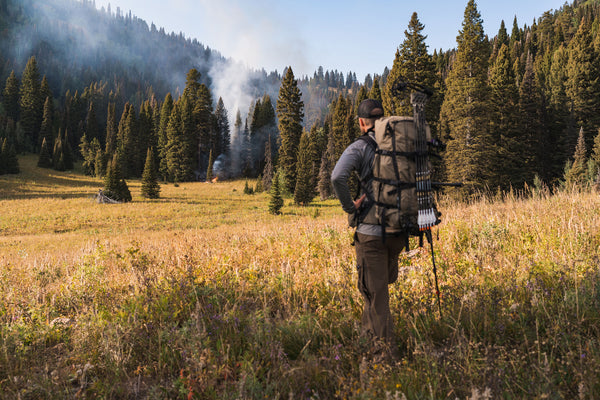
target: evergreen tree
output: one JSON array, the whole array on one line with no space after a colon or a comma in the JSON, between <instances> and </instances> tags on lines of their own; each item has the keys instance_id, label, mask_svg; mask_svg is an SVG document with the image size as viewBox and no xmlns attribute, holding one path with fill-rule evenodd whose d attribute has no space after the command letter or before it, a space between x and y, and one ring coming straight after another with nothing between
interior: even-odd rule
<instances>
[{"instance_id":1,"label":"evergreen tree","mask_svg":"<svg viewBox=\"0 0 600 400\"><path fill-rule=\"evenodd\" d=\"M424 26L419 20L416 11L412 16L407 29L404 33L405 39L396 53L395 59L382 94L382 101L386 115L398 115L413 116L412 105L410 101L410 89L398 94L393 92L393 88L406 80L433 88L436 81L435 65L425 42L426 37L422 33ZM426 119L431 123L438 120L439 106L436 101L429 101L426 110Z\"/></svg>"},{"instance_id":2,"label":"evergreen tree","mask_svg":"<svg viewBox=\"0 0 600 400\"><path fill-rule=\"evenodd\" d=\"M166 180L168 175L167 158L167 148L168 140L167 129L172 111L174 106L173 98L170 92L165 97L165 98L160 111L160 117L157 135L159 164L159 172L162 179Z\"/></svg>"},{"instance_id":3,"label":"evergreen tree","mask_svg":"<svg viewBox=\"0 0 600 400\"><path fill-rule=\"evenodd\" d=\"M373 85L369 94L369 98L377 100L381 102L382 100L382 95L379 83L379 79L376 77L374 80Z\"/></svg>"},{"instance_id":4,"label":"evergreen tree","mask_svg":"<svg viewBox=\"0 0 600 400\"><path fill-rule=\"evenodd\" d=\"M488 42L484 34L483 24L474 0L469 0L461 30L457 38L458 46L454 63L446 81L447 90L441 111L442 128L451 139L448 143L446 153L446 169L449 181L465 183L464 193L482 189L490 183L491 170L493 169L492 143L488 129L489 98L487 83L489 52Z\"/></svg>"},{"instance_id":5,"label":"evergreen tree","mask_svg":"<svg viewBox=\"0 0 600 400\"><path fill-rule=\"evenodd\" d=\"M167 175L169 181L179 182L188 181L193 178L193 166L194 162L191 158L192 152L190 148L194 145L190 142L190 137L184 133L190 130L191 112L188 100L184 97L177 102L173 108L167 129L167 150L166 154L167 164Z\"/></svg>"},{"instance_id":6,"label":"evergreen tree","mask_svg":"<svg viewBox=\"0 0 600 400\"><path fill-rule=\"evenodd\" d=\"M336 102L332 118L331 129L331 135L333 146L332 160L331 161L333 166L341 156L343 152L351 143L350 135L347 131L348 108L346 103L346 99L340 94Z\"/></svg>"},{"instance_id":7,"label":"evergreen tree","mask_svg":"<svg viewBox=\"0 0 600 400\"><path fill-rule=\"evenodd\" d=\"M517 115L519 97L513 69L511 64L508 45L502 44L494 64L491 68L489 81L491 102L490 103L490 127L491 137L495 150L495 163L497 167L490 181L491 188L499 187L505 190L509 188L511 184L516 185L522 182L521 171L521 159L522 155L519 134Z\"/></svg>"},{"instance_id":8,"label":"evergreen tree","mask_svg":"<svg viewBox=\"0 0 600 400\"><path fill-rule=\"evenodd\" d=\"M296 183L297 161L297 157L299 144L302 133L302 122L304 115L303 110L304 106L301 97L301 93L291 67L288 67L287 71L281 85L277 102L277 115L279 119L279 128L281 144L279 150L279 167L285 183L285 189L291 193L294 191Z\"/></svg>"},{"instance_id":9,"label":"evergreen tree","mask_svg":"<svg viewBox=\"0 0 600 400\"><path fill-rule=\"evenodd\" d=\"M104 194L111 199L120 202L128 202L132 200L130 191L121 171L121 167L120 162L121 158L118 154L114 154L112 159L109 165L105 179Z\"/></svg>"},{"instance_id":10,"label":"evergreen tree","mask_svg":"<svg viewBox=\"0 0 600 400\"><path fill-rule=\"evenodd\" d=\"M105 149L105 153L112 158L112 155L116 152L118 140L118 126L116 116L116 106L114 102L110 102L108 105L107 112L106 133L105 138L106 142Z\"/></svg>"},{"instance_id":11,"label":"evergreen tree","mask_svg":"<svg viewBox=\"0 0 600 400\"><path fill-rule=\"evenodd\" d=\"M96 153L95 159L94 168L96 175L97 178L105 176L107 167L107 157L105 153L103 152L101 148L100 147Z\"/></svg>"},{"instance_id":12,"label":"evergreen tree","mask_svg":"<svg viewBox=\"0 0 600 400\"><path fill-rule=\"evenodd\" d=\"M52 168L53 166L52 160L51 157L50 146L47 141L45 137L44 136L42 143L40 151L39 159L37 165L38 167L45 168Z\"/></svg>"},{"instance_id":13,"label":"evergreen tree","mask_svg":"<svg viewBox=\"0 0 600 400\"><path fill-rule=\"evenodd\" d=\"M542 132L543 126L541 104L541 97L533 68L533 58L530 52L527 57L526 67L522 82L519 88L519 104L520 128L523 133L520 139L521 179L515 183L520 184L527 181L532 182L534 175L537 173L541 163L546 155L538 153L542 143Z\"/></svg>"},{"instance_id":14,"label":"evergreen tree","mask_svg":"<svg viewBox=\"0 0 600 400\"><path fill-rule=\"evenodd\" d=\"M264 190L268 191L270 190L273 178L273 172L274 174L273 167L272 157L271 138L269 134L265 148L265 166L263 170L262 177L262 183Z\"/></svg>"},{"instance_id":15,"label":"evergreen tree","mask_svg":"<svg viewBox=\"0 0 600 400\"><path fill-rule=\"evenodd\" d=\"M99 127L96 114L95 106L93 102L90 102L85 122L85 133L89 141L93 140L95 138L100 138Z\"/></svg>"},{"instance_id":16,"label":"evergreen tree","mask_svg":"<svg viewBox=\"0 0 600 400\"><path fill-rule=\"evenodd\" d=\"M217 156L221 154L229 154L230 147L231 141L229 124L227 111L224 105L223 99L220 96L215 109L215 116L217 136L218 140L215 147Z\"/></svg>"},{"instance_id":17,"label":"evergreen tree","mask_svg":"<svg viewBox=\"0 0 600 400\"><path fill-rule=\"evenodd\" d=\"M191 154L190 155L191 159L197 162L198 169L204 171L207 169L208 161L210 150L216 148L220 139L217 139L217 134L215 118L213 111L213 104L212 95L209 89L202 83L199 90L199 97L193 112L193 120L197 122L197 133L189 136ZM192 164L192 170L196 167Z\"/></svg>"},{"instance_id":18,"label":"evergreen tree","mask_svg":"<svg viewBox=\"0 0 600 400\"><path fill-rule=\"evenodd\" d=\"M578 140L572 163L570 160L565 168L564 178L566 187L570 188L574 186L581 186L585 183L587 163L587 154L584 131L582 126L579 132Z\"/></svg>"},{"instance_id":19,"label":"evergreen tree","mask_svg":"<svg viewBox=\"0 0 600 400\"><path fill-rule=\"evenodd\" d=\"M206 181L208 182L212 181L213 177L213 167L214 161L213 150L211 149L209 154L209 158L207 170Z\"/></svg>"},{"instance_id":20,"label":"evergreen tree","mask_svg":"<svg viewBox=\"0 0 600 400\"><path fill-rule=\"evenodd\" d=\"M283 207L284 201L281 195L280 182L280 174L278 170L273 179L270 191L269 213L276 215L281 214L281 208Z\"/></svg>"},{"instance_id":21,"label":"evergreen tree","mask_svg":"<svg viewBox=\"0 0 600 400\"><path fill-rule=\"evenodd\" d=\"M330 158L328 155L327 151L324 151L322 155L321 160L319 172L318 189L319 194L321 200L325 200L331 197L333 192L332 189L331 179L331 175L332 169L329 162Z\"/></svg>"},{"instance_id":22,"label":"evergreen tree","mask_svg":"<svg viewBox=\"0 0 600 400\"><path fill-rule=\"evenodd\" d=\"M588 19L584 17L574 38L569 42L568 49L569 56L567 66L567 71L566 92L573 105L573 110L578 126L582 126L586 132L594 132L600 125L600 114L598 110L600 106L600 57L596 52L592 40L591 31L591 23ZM586 144L591 148L591 138Z\"/></svg>"},{"instance_id":23,"label":"evergreen tree","mask_svg":"<svg viewBox=\"0 0 600 400\"><path fill-rule=\"evenodd\" d=\"M14 71L13 69L7 79L5 87L3 93L3 107L7 117L12 119L16 123L19 119L19 111L20 107L19 96L19 82L15 75Z\"/></svg>"},{"instance_id":24,"label":"evergreen tree","mask_svg":"<svg viewBox=\"0 0 600 400\"><path fill-rule=\"evenodd\" d=\"M35 56L31 56L24 70L21 82L20 95L20 121L26 141L27 150L33 150L33 146L37 144L39 130L42 122L44 99L41 98L41 86L40 75Z\"/></svg>"},{"instance_id":25,"label":"evergreen tree","mask_svg":"<svg viewBox=\"0 0 600 400\"><path fill-rule=\"evenodd\" d=\"M54 169L60 171L70 170L74 168L73 161L74 163L73 155L68 138L68 134L65 130L63 135L63 133L60 129L58 135L54 143L52 159Z\"/></svg>"},{"instance_id":26,"label":"evergreen tree","mask_svg":"<svg viewBox=\"0 0 600 400\"><path fill-rule=\"evenodd\" d=\"M44 104L43 113L43 118L39 134L40 146L44 139L46 139L48 147L52 147L54 136L53 128L54 126L52 101L50 97L47 97Z\"/></svg>"},{"instance_id":27,"label":"evergreen tree","mask_svg":"<svg viewBox=\"0 0 600 400\"><path fill-rule=\"evenodd\" d=\"M311 152L311 141L310 134L306 131L304 131L301 137L297 162L296 185L294 193L294 200L296 204L308 205L311 202L315 195L314 190L313 169L313 158Z\"/></svg>"},{"instance_id":28,"label":"evergreen tree","mask_svg":"<svg viewBox=\"0 0 600 400\"><path fill-rule=\"evenodd\" d=\"M153 199L159 198L160 188L158 181L158 175L156 169L156 162L154 158L154 151L152 148L148 148L146 157L144 170L142 176L142 181L141 192L142 196L146 198Z\"/></svg>"},{"instance_id":29,"label":"evergreen tree","mask_svg":"<svg viewBox=\"0 0 600 400\"><path fill-rule=\"evenodd\" d=\"M18 174L20 171L17 155L16 151L13 144L8 142L8 138L4 138L2 144L0 155L0 174Z\"/></svg>"},{"instance_id":30,"label":"evergreen tree","mask_svg":"<svg viewBox=\"0 0 600 400\"><path fill-rule=\"evenodd\" d=\"M242 166L242 161L243 157L242 150L242 120L239 108L236 113L232 138L231 149L232 147L232 154L231 173L235 175L241 174Z\"/></svg>"}]
</instances>

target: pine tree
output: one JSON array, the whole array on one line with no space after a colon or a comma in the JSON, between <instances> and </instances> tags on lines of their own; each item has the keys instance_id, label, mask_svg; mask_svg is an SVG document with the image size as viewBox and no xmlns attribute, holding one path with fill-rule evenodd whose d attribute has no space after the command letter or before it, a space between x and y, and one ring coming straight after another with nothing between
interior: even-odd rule
<instances>
[{"instance_id":1,"label":"pine tree","mask_svg":"<svg viewBox=\"0 0 600 400\"><path fill-rule=\"evenodd\" d=\"M591 23L588 19L584 17L574 38L569 42L568 49L569 58L567 64L567 71L566 92L573 105L573 110L578 126L582 126L586 132L595 131L600 125L600 114L598 110L600 106L600 57L596 52L592 41L591 30ZM591 142L587 142L587 146L591 147Z\"/></svg>"},{"instance_id":2,"label":"pine tree","mask_svg":"<svg viewBox=\"0 0 600 400\"><path fill-rule=\"evenodd\" d=\"M490 70L490 76L489 80L491 101L490 106L490 127L491 137L495 150L495 163L497 167L490 181L491 188L499 187L505 190L512 186L522 182L521 173L521 147L518 136L519 132L517 119L518 101L518 91L513 70L510 59L508 46L503 44L493 65Z\"/></svg>"},{"instance_id":3,"label":"pine tree","mask_svg":"<svg viewBox=\"0 0 600 400\"><path fill-rule=\"evenodd\" d=\"M53 143L54 135L53 128L54 126L52 101L50 97L47 97L44 104L43 113L43 118L39 134L40 146L44 139L46 140L49 147L52 147Z\"/></svg>"},{"instance_id":4,"label":"pine tree","mask_svg":"<svg viewBox=\"0 0 600 400\"><path fill-rule=\"evenodd\" d=\"M174 105L171 93L168 93L165 98L160 111L160 117L157 135L159 164L159 173L163 180L166 180L168 175L167 158L167 148L168 140L167 129L169 121Z\"/></svg>"},{"instance_id":5,"label":"pine tree","mask_svg":"<svg viewBox=\"0 0 600 400\"><path fill-rule=\"evenodd\" d=\"M100 137L98 124L95 107L94 102L90 102L85 122L85 133L90 141L96 138Z\"/></svg>"},{"instance_id":6,"label":"pine tree","mask_svg":"<svg viewBox=\"0 0 600 400\"><path fill-rule=\"evenodd\" d=\"M106 142L105 147L105 152L110 158L116 152L118 139L118 126L116 116L116 106L114 102L110 102L108 105L107 112L106 133L105 138Z\"/></svg>"},{"instance_id":7,"label":"pine tree","mask_svg":"<svg viewBox=\"0 0 600 400\"><path fill-rule=\"evenodd\" d=\"M345 98L340 94L335 105L331 126L331 134L333 146L332 163L335 164L339 159L344 151L351 143L350 135L346 132L348 115L348 109Z\"/></svg>"},{"instance_id":8,"label":"pine tree","mask_svg":"<svg viewBox=\"0 0 600 400\"><path fill-rule=\"evenodd\" d=\"M42 120L43 112L44 99L41 98L41 84L40 75L35 56L31 56L24 70L21 82L20 95L20 121L23 132L27 142L26 146L29 150L33 150L33 146L37 144L38 136Z\"/></svg>"},{"instance_id":9,"label":"pine tree","mask_svg":"<svg viewBox=\"0 0 600 400\"><path fill-rule=\"evenodd\" d=\"M3 106L7 117L12 119L16 123L19 119L19 111L20 107L19 96L19 82L15 75L14 70L13 70L7 79L5 87L3 93Z\"/></svg>"},{"instance_id":10,"label":"pine tree","mask_svg":"<svg viewBox=\"0 0 600 400\"><path fill-rule=\"evenodd\" d=\"M585 182L587 162L587 152L584 131L582 126L579 132L578 140L572 163L569 161L565 169L564 180L565 178L565 187L570 188L576 186L582 187Z\"/></svg>"},{"instance_id":11,"label":"pine tree","mask_svg":"<svg viewBox=\"0 0 600 400\"><path fill-rule=\"evenodd\" d=\"M14 145L15 144L9 143L8 138L4 138L2 144L0 152L0 174L18 174L20 171L17 155Z\"/></svg>"},{"instance_id":12,"label":"pine tree","mask_svg":"<svg viewBox=\"0 0 600 400\"><path fill-rule=\"evenodd\" d=\"M272 182L270 193L269 212L276 215L281 214L281 208L283 207L284 201L281 195L280 184L280 175L279 170L275 175Z\"/></svg>"},{"instance_id":13,"label":"pine tree","mask_svg":"<svg viewBox=\"0 0 600 400\"><path fill-rule=\"evenodd\" d=\"M291 67L288 67L280 88L277 103L277 115L279 119L279 128L281 143L279 150L279 166L285 185L285 189L291 193L294 191L296 183L297 161L298 148L302 131L302 122L304 115L303 111L304 105L301 99L301 93Z\"/></svg>"},{"instance_id":14,"label":"pine tree","mask_svg":"<svg viewBox=\"0 0 600 400\"><path fill-rule=\"evenodd\" d=\"M265 148L265 166L263 170L262 177L262 183L264 190L268 191L270 190L273 178L273 166L272 157L271 138L269 134Z\"/></svg>"},{"instance_id":15,"label":"pine tree","mask_svg":"<svg viewBox=\"0 0 600 400\"><path fill-rule=\"evenodd\" d=\"M214 159L213 150L211 149L209 154L209 158L207 170L206 180L207 182L211 182L213 178L213 169Z\"/></svg>"},{"instance_id":16,"label":"pine tree","mask_svg":"<svg viewBox=\"0 0 600 400\"><path fill-rule=\"evenodd\" d=\"M156 163L154 157L154 151L152 148L148 148L146 158L144 170L142 176L142 181L141 192L142 196L146 198L153 199L159 198L160 188L158 182L158 178L156 168Z\"/></svg>"},{"instance_id":17,"label":"pine tree","mask_svg":"<svg viewBox=\"0 0 600 400\"><path fill-rule=\"evenodd\" d=\"M419 20L416 11L412 16L407 29L404 33L405 38L397 52L385 86L382 93L382 101L386 115L398 115L413 116L412 105L410 101L410 91L406 90L400 94L394 93L393 88L405 80L433 88L436 81L435 65L425 42L426 37L422 33L424 26ZM438 119L439 107L436 102L429 100L426 110L426 117L431 126Z\"/></svg>"},{"instance_id":18,"label":"pine tree","mask_svg":"<svg viewBox=\"0 0 600 400\"><path fill-rule=\"evenodd\" d=\"M103 152L101 148L100 147L96 153L94 167L95 173L97 178L105 176L107 167L107 155Z\"/></svg>"},{"instance_id":19,"label":"pine tree","mask_svg":"<svg viewBox=\"0 0 600 400\"><path fill-rule=\"evenodd\" d=\"M215 109L215 119L216 123L217 139L216 150L217 156L221 154L229 154L231 141L230 130L227 111L224 105L223 99L220 96Z\"/></svg>"},{"instance_id":20,"label":"pine tree","mask_svg":"<svg viewBox=\"0 0 600 400\"><path fill-rule=\"evenodd\" d=\"M520 122L519 127L522 133L520 143L521 173L520 179L516 183L518 186L524 182L532 182L533 178L537 172L546 154L540 154L539 150L542 144L542 131L543 127L541 103L541 97L533 68L533 58L530 52L527 57L525 72L519 90L519 112Z\"/></svg>"},{"instance_id":21,"label":"pine tree","mask_svg":"<svg viewBox=\"0 0 600 400\"><path fill-rule=\"evenodd\" d=\"M369 94L369 98L374 99L380 101L382 101L382 94L379 83L379 79L376 77L374 80L373 85Z\"/></svg>"},{"instance_id":22,"label":"pine tree","mask_svg":"<svg viewBox=\"0 0 600 400\"><path fill-rule=\"evenodd\" d=\"M308 205L312 201L315 195L314 191L313 170L313 158L311 152L311 141L310 134L305 130L300 141L297 165L297 174L296 185L294 193L294 200L296 204Z\"/></svg>"},{"instance_id":23,"label":"pine tree","mask_svg":"<svg viewBox=\"0 0 600 400\"><path fill-rule=\"evenodd\" d=\"M465 183L464 194L485 188L489 184L493 169L492 142L488 130L489 96L487 82L489 51L488 42L484 34L483 22L473 0L469 0L461 30L457 38L458 46L454 63L446 81L447 90L441 111L441 125L445 134L452 138L448 142L445 158L447 175L450 181Z\"/></svg>"},{"instance_id":24,"label":"pine tree","mask_svg":"<svg viewBox=\"0 0 600 400\"><path fill-rule=\"evenodd\" d=\"M104 194L111 199L120 202L128 202L132 200L130 191L121 171L121 167L120 162L121 158L118 154L114 154L112 159L108 167L108 170L105 179Z\"/></svg>"},{"instance_id":25,"label":"pine tree","mask_svg":"<svg viewBox=\"0 0 600 400\"><path fill-rule=\"evenodd\" d=\"M332 169L329 163L330 156L329 158L327 151L324 151L322 155L321 160L319 172L318 189L319 194L321 200L325 200L331 197L333 192L332 189L331 179L331 175Z\"/></svg>"},{"instance_id":26,"label":"pine tree","mask_svg":"<svg viewBox=\"0 0 600 400\"><path fill-rule=\"evenodd\" d=\"M60 171L66 171L65 160L64 148L62 130L59 130L58 136L54 142L52 158L53 164L53 169Z\"/></svg>"},{"instance_id":27,"label":"pine tree","mask_svg":"<svg viewBox=\"0 0 600 400\"><path fill-rule=\"evenodd\" d=\"M45 137L44 136L40 150L40 153L38 161L37 166L43 168L52 168L53 166L52 160L51 157L50 146Z\"/></svg>"}]
</instances>

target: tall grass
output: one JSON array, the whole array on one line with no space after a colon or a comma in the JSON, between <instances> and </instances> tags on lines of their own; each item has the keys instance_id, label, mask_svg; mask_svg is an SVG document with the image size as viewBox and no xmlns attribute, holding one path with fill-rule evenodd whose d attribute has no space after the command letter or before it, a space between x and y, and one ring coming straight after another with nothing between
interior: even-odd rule
<instances>
[{"instance_id":1,"label":"tall grass","mask_svg":"<svg viewBox=\"0 0 600 400\"><path fill-rule=\"evenodd\" d=\"M590 193L561 193L525 198L510 196L494 201L483 199L468 205L445 201L443 222L434 232L442 299L442 316L438 315L429 253L424 248L402 256L399 282L391 287L391 303L402 358L394 365L367 362L358 324L363 303L355 287L356 272L350 231L338 203L334 199L303 208L286 203L282 216L269 215L267 194L243 195L244 181L163 185L160 200L144 201L140 196L140 182L130 181L134 202L121 205L99 205L90 199L102 182L76 173L58 173L36 169L32 157L20 160L24 176L0 176L0 381L0 398L95 398L302 399L345 398L352 399L453 398L600 398L599 302L600 256L600 198Z\"/></svg>"}]
</instances>

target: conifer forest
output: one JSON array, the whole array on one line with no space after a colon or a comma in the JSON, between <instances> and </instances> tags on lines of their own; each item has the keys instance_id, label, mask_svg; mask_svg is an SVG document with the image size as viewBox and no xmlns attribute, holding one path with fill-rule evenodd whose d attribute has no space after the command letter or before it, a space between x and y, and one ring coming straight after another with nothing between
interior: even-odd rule
<instances>
[{"instance_id":1,"label":"conifer forest","mask_svg":"<svg viewBox=\"0 0 600 400\"><path fill-rule=\"evenodd\" d=\"M0 290L0 399L116 398L249 399L600 398L600 199L600 0L574 0L531 21L505 21L493 32L485 32L476 0L465 0L464 19L456 29L456 48L430 49L424 32L426 24L415 11L407 21L390 66L357 79L356 72L318 69L312 75L298 75L291 64L281 71L248 68L183 33L168 32L118 8L97 8L93 0L0 0L0 280L5 287ZM344 150L361 135L356 117L358 104L367 97L381 100L386 115L413 115L409 90L399 94L393 89L408 80L433 90L424 112L440 154L433 162L433 181L463 184L435 193L444 213L437 235L442 297L440 309L431 291L430 257L422 247L401 258L401 283L391 293L402 355L396 366L364 363L359 335L361 300L356 288L351 236L331 184L331 172ZM106 206L88 201L93 197L124 204Z\"/></svg>"}]
</instances>

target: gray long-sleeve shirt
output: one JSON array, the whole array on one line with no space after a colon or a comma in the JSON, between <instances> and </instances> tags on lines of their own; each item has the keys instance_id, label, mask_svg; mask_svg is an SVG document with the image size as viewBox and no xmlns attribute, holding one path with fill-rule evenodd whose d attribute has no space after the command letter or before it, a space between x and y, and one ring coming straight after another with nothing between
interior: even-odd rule
<instances>
[{"instance_id":1,"label":"gray long-sleeve shirt","mask_svg":"<svg viewBox=\"0 0 600 400\"><path fill-rule=\"evenodd\" d=\"M374 148L364 140L357 140L345 149L345 150L338 161L332 173L331 179L334 190L341 204L344 211L349 214L354 214L356 210L353 201L348 184L348 180L354 170L357 172L362 183L361 193L366 187L370 192L372 189L372 175L373 161L375 153ZM381 226L362 223L357 226L357 232L367 235L381 236ZM373 130L367 133L374 138ZM373 198L372 193L368 197Z\"/></svg>"}]
</instances>

